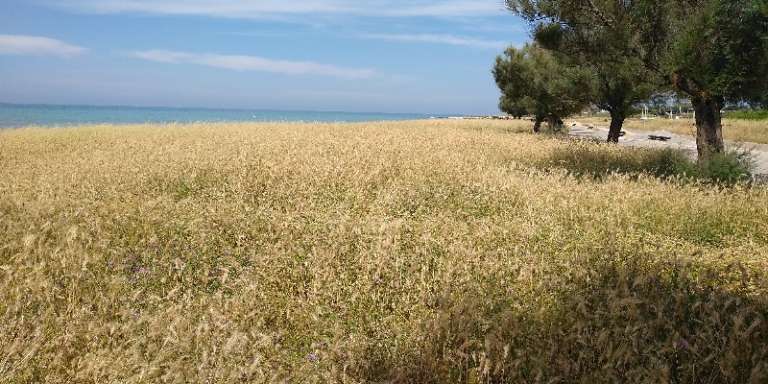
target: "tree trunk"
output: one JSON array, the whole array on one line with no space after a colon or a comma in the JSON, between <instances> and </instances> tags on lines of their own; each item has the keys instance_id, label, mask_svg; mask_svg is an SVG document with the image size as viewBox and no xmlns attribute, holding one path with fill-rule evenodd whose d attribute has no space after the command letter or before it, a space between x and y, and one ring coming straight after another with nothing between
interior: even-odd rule
<instances>
[{"instance_id":1,"label":"tree trunk","mask_svg":"<svg viewBox=\"0 0 768 384\"><path fill-rule=\"evenodd\" d=\"M543 121L543 118L537 117L535 117L535 120L533 129L534 133L539 133L541 130L541 125Z\"/></svg>"},{"instance_id":2,"label":"tree trunk","mask_svg":"<svg viewBox=\"0 0 768 384\"><path fill-rule=\"evenodd\" d=\"M721 111L721 101L715 98L694 98L692 102L694 106L696 116L695 116L697 131L697 145L699 160L704 159L715 153L720 153L724 151L724 144L722 132Z\"/></svg>"},{"instance_id":3,"label":"tree trunk","mask_svg":"<svg viewBox=\"0 0 768 384\"><path fill-rule=\"evenodd\" d=\"M621 136L622 127L626 117L624 111L611 111L611 120L609 132L607 141L610 143L618 143Z\"/></svg>"},{"instance_id":4,"label":"tree trunk","mask_svg":"<svg viewBox=\"0 0 768 384\"><path fill-rule=\"evenodd\" d=\"M554 116L550 116L550 117L546 119L549 128L552 133L556 133L561 131L563 129L564 123L559 117Z\"/></svg>"}]
</instances>

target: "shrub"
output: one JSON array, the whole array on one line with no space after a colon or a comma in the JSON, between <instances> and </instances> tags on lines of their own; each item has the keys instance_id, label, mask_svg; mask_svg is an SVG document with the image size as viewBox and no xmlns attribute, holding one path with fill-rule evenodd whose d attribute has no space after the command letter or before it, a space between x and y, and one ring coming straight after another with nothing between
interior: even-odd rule
<instances>
[{"instance_id":1,"label":"shrub","mask_svg":"<svg viewBox=\"0 0 768 384\"><path fill-rule=\"evenodd\" d=\"M540 162L539 166L545 168L557 167L565 169L571 174L578 177L591 177L598 180L610 174L623 174L635 176L646 174L663 179L676 179L688 181L699 181L707 183L728 186L749 182L752 177L753 161L749 152L736 150L714 155L705 160L695 162L681 150L665 149L626 148L588 142L584 141L570 145L556 148L549 157Z\"/></svg>"},{"instance_id":2,"label":"shrub","mask_svg":"<svg viewBox=\"0 0 768 384\"><path fill-rule=\"evenodd\" d=\"M749 152L738 150L733 150L722 153L713 155L707 159L699 162L698 167L698 178L709 181L717 184L732 185L750 180L752 176L752 170L754 166L753 160Z\"/></svg>"}]
</instances>

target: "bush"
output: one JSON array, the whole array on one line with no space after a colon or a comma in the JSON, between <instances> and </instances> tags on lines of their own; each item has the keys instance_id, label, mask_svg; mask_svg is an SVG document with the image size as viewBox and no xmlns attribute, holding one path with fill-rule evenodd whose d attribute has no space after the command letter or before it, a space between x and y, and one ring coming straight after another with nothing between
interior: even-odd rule
<instances>
[{"instance_id":1,"label":"bush","mask_svg":"<svg viewBox=\"0 0 768 384\"><path fill-rule=\"evenodd\" d=\"M663 179L677 179L689 181L699 181L713 184L729 186L750 181L752 176L753 161L749 152L736 150L714 155L703 161L695 162L682 151L674 149L662 149L630 148L585 142L580 142L575 144L555 149L551 155L538 165L544 168L558 167L566 169L573 175L579 177L587 176L596 179L601 179L607 175L616 173L636 176L647 174Z\"/></svg>"},{"instance_id":2,"label":"bush","mask_svg":"<svg viewBox=\"0 0 768 384\"><path fill-rule=\"evenodd\" d=\"M752 177L752 171L754 164L750 153L742 150L734 150L714 155L705 160L699 162L698 167L698 178L718 184L731 185L749 181Z\"/></svg>"}]
</instances>

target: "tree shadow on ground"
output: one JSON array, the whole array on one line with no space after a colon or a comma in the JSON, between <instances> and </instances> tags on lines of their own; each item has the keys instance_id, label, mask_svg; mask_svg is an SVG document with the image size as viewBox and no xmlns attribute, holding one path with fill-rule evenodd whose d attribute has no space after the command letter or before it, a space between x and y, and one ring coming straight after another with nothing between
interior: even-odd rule
<instances>
[{"instance_id":1,"label":"tree shadow on ground","mask_svg":"<svg viewBox=\"0 0 768 384\"><path fill-rule=\"evenodd\" d=\"M642 383L655 382L678 383L768 383L768 301L765 295L767 281L763 272L751 272L738 265L723 267L704 267L665 262L647 262L642 258L604 260L593 258L572 266L568 273L538 277L537 289L521 297L501 289L463 295L443 301L433 319L423 325L423 337L414 347L385 354L373 347L368 353L372 360L349 371L358 379L368 382L413 383Z\"/></svg>"}]
</instances>

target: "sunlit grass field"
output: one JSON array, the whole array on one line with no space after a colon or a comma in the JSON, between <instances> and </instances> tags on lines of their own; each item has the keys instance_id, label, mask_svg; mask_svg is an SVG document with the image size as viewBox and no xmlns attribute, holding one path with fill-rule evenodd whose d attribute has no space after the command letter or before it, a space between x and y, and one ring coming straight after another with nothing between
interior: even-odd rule
<instances>
[{"instance_id":1,"label":"sunlit grass field","mask_svg":"<svg viewBox=\"0 0 768 384\"><path fill-rule=\"evenodd\" d=\"M723 120L723 135L726 140L738 142L750 142L768 144L768 120L726 119ZM695 137L696 128L693 120L689 118L676 120L660 118L652 120L643 120L636 118L631 118L626 120L624 127L625 129L638 131L667 131L673 133ZM586 118L573 118L574 121L601 126L607 128L610 123L609 118L603 117L590 117Z\"/></svg>"},{"instance_id":2,"label":"sunlit grass field","mask_svg":"<svg viewBox=\"0 0 768 384\"><path fill-rule=\"evenodd\" d=\"M643 167L659 153L529 135L529 122L457 121L416 121L356 124L205 124L154 126L95 126L60 129L21 129L0 132L0 382L95 383L201 382L402 383L766 383L768 372L768 189L757 186L722 187L643 174ZM595 154L591 163L570 161L572 152Z\"/></svg>"}]
</instances>

